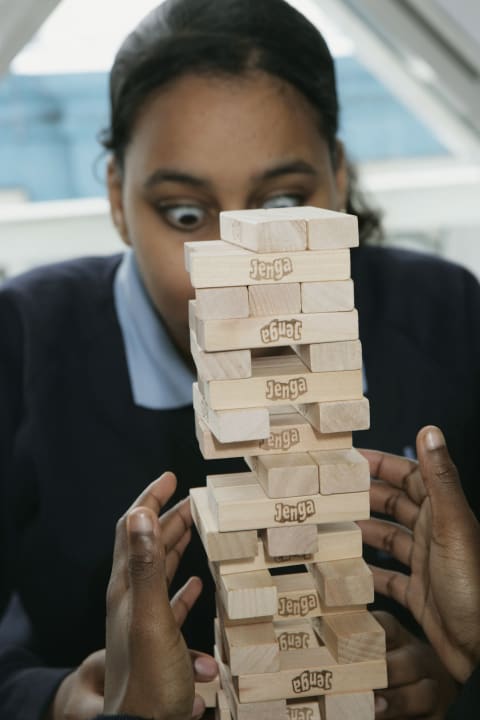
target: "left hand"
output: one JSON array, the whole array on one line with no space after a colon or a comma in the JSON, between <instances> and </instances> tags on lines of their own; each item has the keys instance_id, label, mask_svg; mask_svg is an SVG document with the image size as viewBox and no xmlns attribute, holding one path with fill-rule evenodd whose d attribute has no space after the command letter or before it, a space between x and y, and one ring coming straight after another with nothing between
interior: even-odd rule
<instances>
[{"instance_id":1,"label":"left hand","mask_svg":"<svg viewBox=\"0 0 480 720\"><path fill-rule=\"evenodd\" d=\"M410 717L425 720L444 720L449 705L454 701L457 691L456 683L446 671L431 647L410 633L390 614L383 612L375 612L374 615L386 631L387 649L388 689L375 692L376 720L405 720Z\"/></svg>"}]
</instances>

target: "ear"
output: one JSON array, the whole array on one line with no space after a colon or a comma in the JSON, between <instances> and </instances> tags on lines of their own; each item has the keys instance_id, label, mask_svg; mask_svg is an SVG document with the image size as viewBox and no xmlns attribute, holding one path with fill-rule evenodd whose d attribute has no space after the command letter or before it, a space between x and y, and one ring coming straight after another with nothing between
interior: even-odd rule
<instances>
[{"instance_id":1,"label":"ear","mask_svg":"<svg viewBox=\"0 0 480 720\"><path fill-rule=\"evenodd\" d=\"M121 173L117 163L112 155L107 164L107 184L111 218L123 242L127 245L131 245L128 235L124 212L122 191L123 187Z\"/></svg>"},{"instance_id":2,"label":"ear","mask_svg":"<svg viewBox=\"0 0 480 720\"><path fill-rule=\"evenodd\" d=\"M336 163L335 174L336 196L336 210L340 211L346 209L348 194L348 169L345 149L343 143L337 139L336 142Z\"/></svg>"}]
</instances>

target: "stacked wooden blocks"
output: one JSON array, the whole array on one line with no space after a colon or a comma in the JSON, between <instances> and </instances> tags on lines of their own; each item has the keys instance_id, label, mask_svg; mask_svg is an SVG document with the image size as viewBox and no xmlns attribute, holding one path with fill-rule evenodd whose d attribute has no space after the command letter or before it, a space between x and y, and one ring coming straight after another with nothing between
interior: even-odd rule
<instances>
[{"instance_id":1,"label":"stacked wooden blocks","mask_svg":"<svg viewBox=\"0 0 480 720\"><path fill-rule=\"evenodd\" d=\"M350 248L359 244L356 217L314 208L297 208L232 212L221 214L221 241L186 243L186 262L197 297L190 305L191 350L199 376L193 394L198 442L205 458L245 457L250 472L207 477L207 487L191 490L193 517L206 550L217 589L216 656L220 666L221 690L218 695L217 717L238 720L316 720L374 720L373 690L387 686L384 631L365 608L373 599L373 576L362 558L361 532L354 521L369 517L369 469L367 461L352 447L352 432L369 426L369 405L363 395L361 350L350 269Z\"/></svg>"}]
</instances>

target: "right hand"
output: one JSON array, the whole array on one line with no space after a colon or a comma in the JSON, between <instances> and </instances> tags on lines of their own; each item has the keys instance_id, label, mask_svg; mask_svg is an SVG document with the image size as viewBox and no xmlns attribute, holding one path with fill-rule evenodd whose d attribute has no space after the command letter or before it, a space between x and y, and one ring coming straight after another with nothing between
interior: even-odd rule
<instances>
[{"instance_id":1,"label":"right hand","mask_svg":"<svg viewBox=\"0 0 480 720\"><path fill-rule=\"evenodd\" d=\"M104 711L104 693L106 658L106 650L101 650L89 656L73 673L65 678L58 689L45 720L90 720ZM175 491L176 479L172 473L165 473L145 490L117 524L114 558L107 602L113 615L124 599L131 602L140 597L138 583L132 582L130 589L121 586L125 579L125 570L129 568L129 559L135 544L129 542L130 534L127 530L128 518L133 511L143 510L158 517L162 508ZM179 503L160 518L155 531L155 555L163 560L154 566L160 583L155 590L164 588L166 598L166 588L172 579L189 540L192 521L188 498ZM183 622L201 590L201 582L193 578L176 595L171 604L173 615L180 626ZM191 663L193 667L193 677L196 682L209 682L216 677L218 670L216 663L210 656L190 650ZM205 708L203 700L196 695L193 710L193 717L201 717ZM113 648L114 642L107 643L107 651L110 655L110 670L112 667L112 656L118 657ZM115 635L127 632L127 624L115 629ZM160 604L163 622L165 619L165 606Z\"/></svg>"},{"instance_id":2,"label":"right hand","mask_svg":"<svg viewBox=\"0 0 480 720\"><path fill-rule=\"evenodd\" d=\"M379 479L371 483L371 510L392 516L400 525L376 519L359 522L366 544L388 552L411 570L410 575L373 567L375 590L382 594L391 597L409 609L420 624L442 662L457 681L464 683L480 661L480 526L468 505L462 490L457 471L449 455L443 435L437 427L429 426L420 431L417 437L418 462L388 454L370 451L362 451L369 461L372 476Z\"/></svg>"}]
</instances>

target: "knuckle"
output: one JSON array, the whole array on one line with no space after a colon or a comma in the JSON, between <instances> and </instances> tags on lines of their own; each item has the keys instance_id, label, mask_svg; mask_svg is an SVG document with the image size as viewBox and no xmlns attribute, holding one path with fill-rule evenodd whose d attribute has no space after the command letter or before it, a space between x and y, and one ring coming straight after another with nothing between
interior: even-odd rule
<instances>
[{"instance_id":1,"label":"knuckle","mask_svg":"<svg viewBox=\"0 0 480 720\"><path fill-rule=\"evenodd\" d=\"M153 554L148 552L142 552L144 553L133 554L129 557L128 564L129 575L136 580L149 580L155 573L155 560Z\"/></svg>"}]
</instances>

